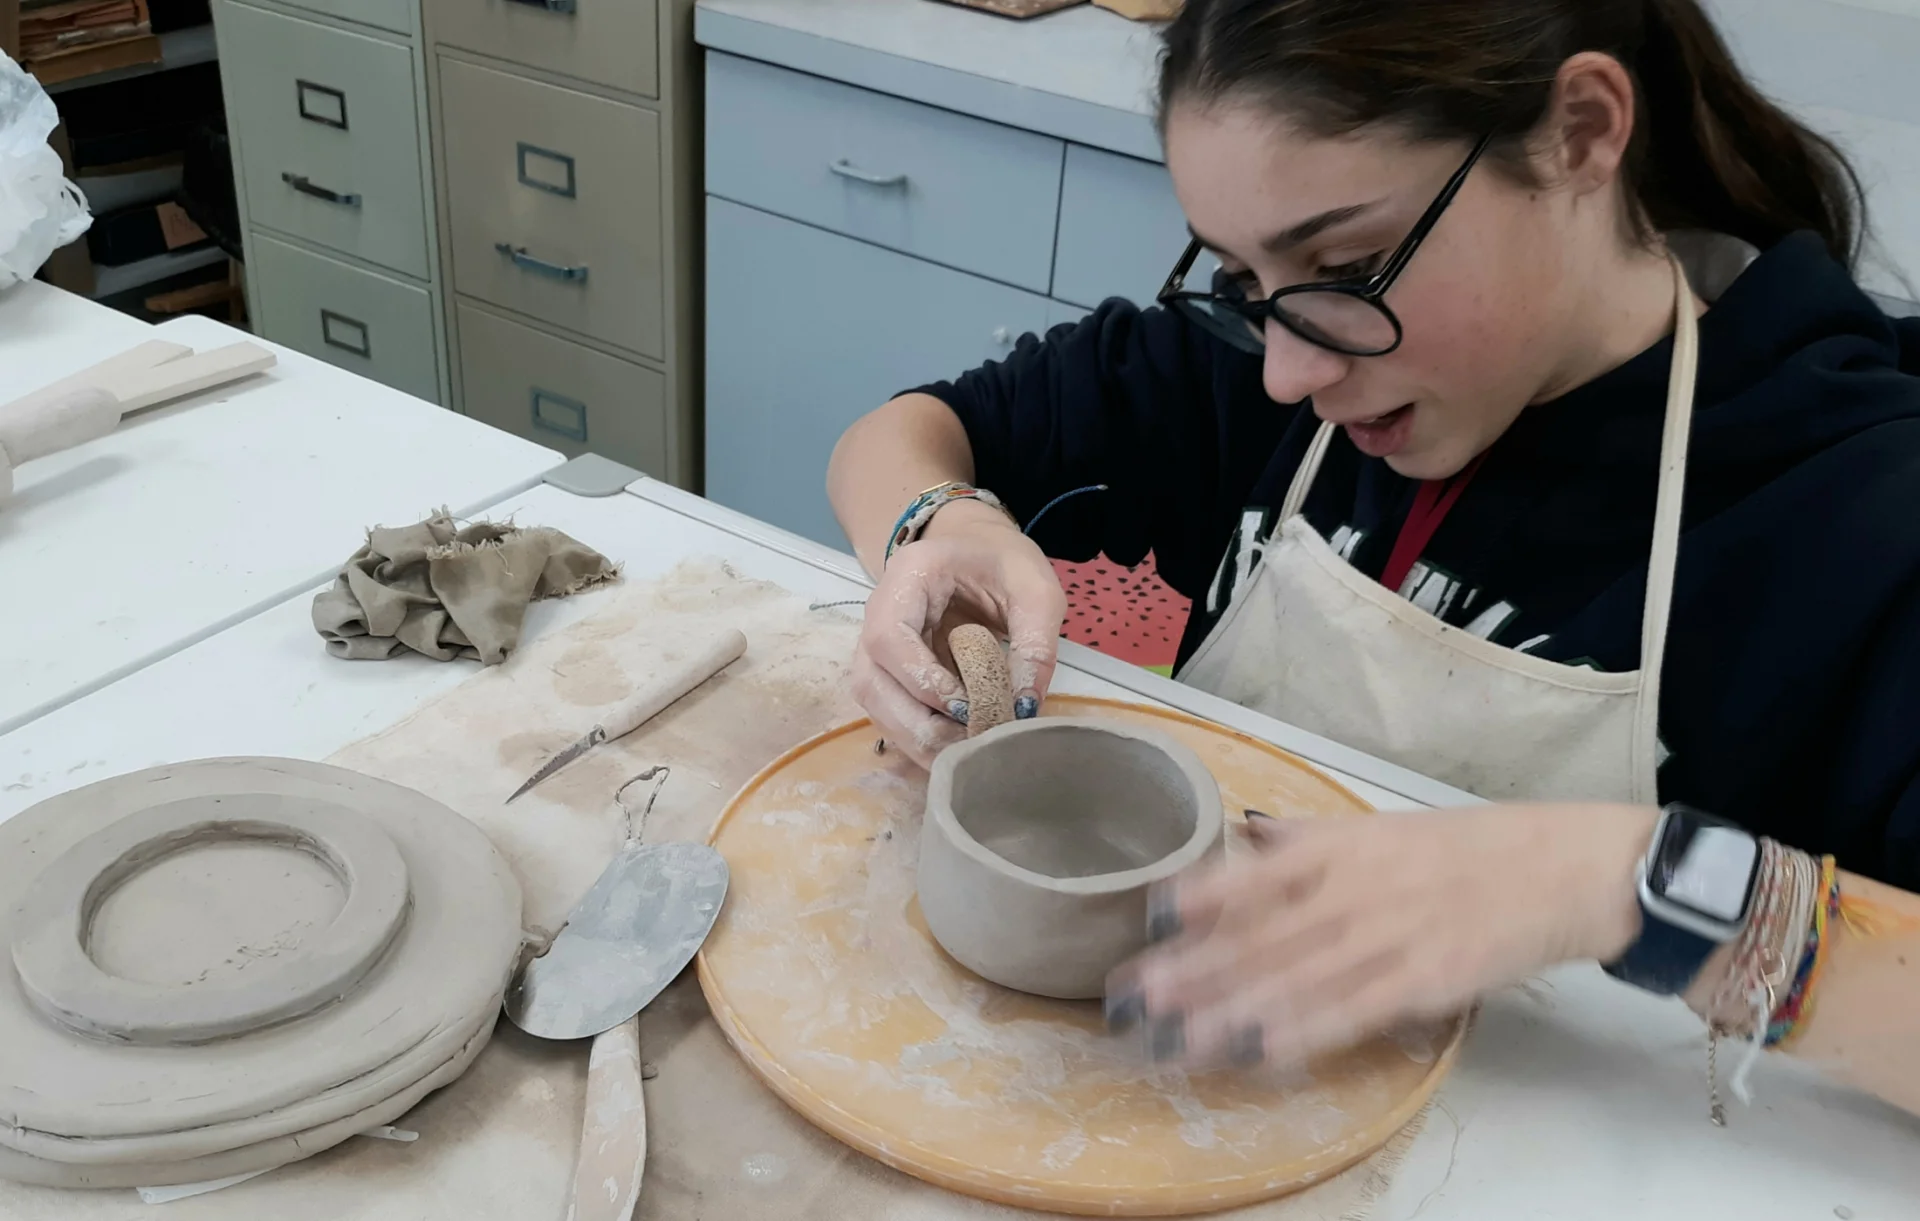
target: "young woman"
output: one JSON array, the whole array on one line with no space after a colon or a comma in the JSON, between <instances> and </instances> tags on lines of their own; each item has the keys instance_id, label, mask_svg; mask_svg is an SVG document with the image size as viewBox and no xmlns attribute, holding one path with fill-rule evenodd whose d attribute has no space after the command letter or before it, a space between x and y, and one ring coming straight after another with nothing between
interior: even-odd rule
<instances>
[{"instance_id":1,"label":"young woman","mask_svg":"<svg viewBox=\"0 0 1920 1221\"><path fill-rule=\"evenodd\" d=\"M1882 885L1920 890L1920 325L1894 323L1854 284L1859 194L1843 158L1744 81L1696 0L1191 0L1167 32L1160 109L1168 166L1194 236L1154 310L1115 302L996 363L895 400L851 428L835 453L829 488L848 535L878 579L855 672L861 700L892 740L924 761L963 731L964 690L930 645L954 619L988 622L1009 637L1021 715L1035 714L1051 675L1065 601L1045 556L1155 559L1167 581L1196 600L1179 678L1504 804L1441 815L1261 827L1274 848L1250 865L1183 882L1155 922L1166 943L1115 979L1109 1014L1165 1056L1306 1056L1412 1016L1446 1012L1549 963L1588 957L1655 991L1685 993L1717 1029L1833 1059L1839 1074L1920 1110L1920 980L1901 935L1920 902ZM1841 909L1817 855L1851 870L1837 891L1875 909ZM1221 261L1211 285L1188 280L1201 251Z\"/></svg>"}]
</instances>

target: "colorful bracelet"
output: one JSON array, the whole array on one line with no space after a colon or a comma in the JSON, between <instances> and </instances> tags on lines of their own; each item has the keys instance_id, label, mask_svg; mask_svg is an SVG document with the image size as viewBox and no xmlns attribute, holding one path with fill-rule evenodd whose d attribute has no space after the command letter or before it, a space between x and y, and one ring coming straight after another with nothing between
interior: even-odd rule
<instances>
[{"instance_id":1,"label":"colorful bracelet","mask_svg":"<svg viewBox=\"0 0 1920 1221\"><path fill-rule=\"evenodd\" d=\"M883 559L883 568L898 549L920 538L936 514L946 506L958 500L973 499L997 509L1012 519L1012 514L995 494L960 481L950 481L925 490L913 499L897 520L890 536Z\"/></svg>"},{"instance_id":2,"label":"colorful bracelet","mask_svg":"<svg viewBox=\"0 0 1920 1221\"><path fill-rule=\"evenodd\" d=\"M1839 916L1841 905L1840 882L1835 858L1828 856L1822 860L1819 894L1822 899L1816 906L1802 956L1790 991L1770 1016L1765 1041L1768 1048L1786 1048L1805 1028L1811 1016L1818 983L1830 948L1829 927Z\"/></svg>"}]
</instances>

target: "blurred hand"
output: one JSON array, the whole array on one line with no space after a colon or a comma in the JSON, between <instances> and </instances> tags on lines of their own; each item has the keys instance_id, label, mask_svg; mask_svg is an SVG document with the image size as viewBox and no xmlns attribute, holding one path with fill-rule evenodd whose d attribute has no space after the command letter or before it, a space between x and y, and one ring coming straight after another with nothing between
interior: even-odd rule
<instances>
[{"instance_id":1,"label":"blurred hand","mask_svg":"<svg viewBox=\"0 0 1920 1221\"><path fill-rule=\"evenodd\" d=\"M1009 668L1018 717L1035 716L1052 679L1067 604L1050 561L1003 513L977 502L960 501L943 508L920 539L896 551L866 605L865 623L853 663L852 690L889 744L904 750L924 768L943 747L965 737L966 693L950 662L945 636L959 623L979 623L1009 641Z\"/></svg>"},{"instance_id":2,"label":"blurred hand","mask_svg":"<svg viewBox=\"0 0 1920 1221\"><path fill-rule=\"evenodd\" d=\"M1564 960L1616 958L1639 929L1636 874L1658 816L1655 810L1612 805L1510 805L1461 810L1330 819L1250 819L1258 855L1173 882L1152 898L1154 948L1115 972L1108 986L1107 1016L1116 1030L1138 1029L1155 1059L1204 1063L1298 1062L1351 1045L1407 1021L1442 1018L1465 1011L1482 995Z\"/></svg>"}]
</instances>

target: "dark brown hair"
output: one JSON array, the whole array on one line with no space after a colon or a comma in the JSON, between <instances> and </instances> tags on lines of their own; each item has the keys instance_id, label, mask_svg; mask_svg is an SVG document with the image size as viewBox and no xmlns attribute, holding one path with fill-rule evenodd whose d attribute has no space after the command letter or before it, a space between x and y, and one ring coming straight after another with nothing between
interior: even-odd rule
<instances>
[{"instance_id":1,"label":"dark brown hair","mask_svg":"<svg viewBox=\"0 0 1920 1221\"><path fill-rule=\"evenodd\" d=\"M1622 174L1640 238L1679 228L1729 232L1765 250L1790 232L1812 229L1849 268L1858 256L1863 204L1858 179L1840 151L1761 95L1744 76L1698 0L1189 0L1165 33L1159 96L1162 119L1175 101L1209 104L1244 100L1273 107L1321 135L1343 134L1377 122L1397 126L1416 139L1472 141L1490 133L1497 139L1490 153L1513 176L1526 182L1525 141L1546 115L1560 67L1574 54L1596 50L1620 60L1636 81L1639 115Z\"/></svg>"}]
</instances>

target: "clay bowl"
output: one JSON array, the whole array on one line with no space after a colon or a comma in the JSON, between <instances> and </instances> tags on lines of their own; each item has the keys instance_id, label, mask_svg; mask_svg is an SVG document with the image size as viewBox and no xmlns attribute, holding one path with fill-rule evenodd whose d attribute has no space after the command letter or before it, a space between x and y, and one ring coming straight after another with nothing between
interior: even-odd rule
<instances>
[{"instance_id":1,"label":"clay bowl","mask_svg":"<svg viewBox=\"0 0 1920 1221\"><path fill-rule=\"evenodd\" d=\"M940 754L931 770L918 869L918 897L930 932L952 958L990 982L1024 992L1061 999L1096 999L1110 970L1145 947L1148 888L1221 852L1223 816L1217 782L1192 751L1158 732L1110 721L1060 717L1009 723Z\"/></svg>"}]
</instances>

